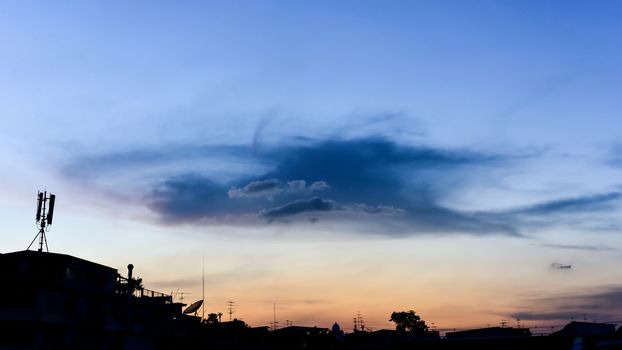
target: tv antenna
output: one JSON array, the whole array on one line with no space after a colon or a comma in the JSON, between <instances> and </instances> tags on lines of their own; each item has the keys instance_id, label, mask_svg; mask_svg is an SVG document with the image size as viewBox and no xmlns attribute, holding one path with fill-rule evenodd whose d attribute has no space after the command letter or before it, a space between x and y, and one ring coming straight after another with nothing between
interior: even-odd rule
<instances>
[{"instance_id":1,"label":"tv antenna","mask_svg":"<svg viewBox=\"0 0 622 350\"><path fill-rule=\"evenodd\" d=\"M360 311L357 311L357 315L354 319L353 317L354 325L354 331L365 331L365 327L364 323L363 318Z\"/></svg>"},{"instance_id":2,"label":"tv antenna","mask_svg":"<svg viewBox=\"0 0 622 350\"><path fill-rule=\"evenodd\" d=\"M50 229L49 227L52 223L54 211L55 199L55 195L50 193L48 196L47 190L43 192L38 192L37 199L36 226L39 230L37 234L33 239L27 249L28 251L32 245L39 236L39 252L43 252L43 245L45 244L46 252L49 252L48 245L45 233Z\"/></svg>"},{"instance_id":3,"label":"tv antenna","mask_svg":"<svg viewBox=\"0 0 622 350\"><path fill-rule=\"evenodd\" d=\"M231 323L232 319L232 314L234 313L235 303L234 301L227 301L228 307L229 320Z\"/></svg>"},{"instance_id":4,"label":"tv antenna","mask_svg":"<svg viewBox=\"0 0 622 350\"><path fill-rule=\"evenodd\" d=\"M273 302L273 321L272 326L273 324L273 330L277 330L279 325L279 323L276 319L276 304L277 303Z\"/></svg>"},{"instance_id":5,"label":"tv antenna","mask_svg":"<svg viewBox=\"0 0 622 350\"><path fill-rule=\"evenodd\" d=\"M180 293L179 288L178 288L176 292L170 294L172 295L174 300L176 299L179 301L177 302L183 303L184 297L184 295L193 294L191 293L181 291Z\"/></svg>"}]
</instances>

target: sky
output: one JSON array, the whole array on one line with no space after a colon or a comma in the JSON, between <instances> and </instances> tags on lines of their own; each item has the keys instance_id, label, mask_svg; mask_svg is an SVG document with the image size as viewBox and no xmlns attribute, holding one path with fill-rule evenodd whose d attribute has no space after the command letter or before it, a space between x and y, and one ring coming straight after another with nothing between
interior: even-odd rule
<instances>
[{"instance_id":1,"label":"sky","mask_svg":"<svg viewBox=\"0 0 622 350\"><path fill-rule=\"evenodd\" d=\"M124 274L130 262L149 289L172 293L187 303L200 299L205 278L205 312L227 312L227 300L237 303L233 315L256 327L277 321L328 327L335 321L348 331L358 311L371 329L391 328L390 312L414 309L428 324L443 330L520 322L528 327L562 325L572 319L622 321L622 272L616 267L622 260L622 129L621 4L616 1L183 1L66 1L3 1L0 5L0 253L24 250L37 232L34 223L37 191L46 189L57 195L54 223L47 234L50 250L112 266Z\"/></svg>"}]
</instances>

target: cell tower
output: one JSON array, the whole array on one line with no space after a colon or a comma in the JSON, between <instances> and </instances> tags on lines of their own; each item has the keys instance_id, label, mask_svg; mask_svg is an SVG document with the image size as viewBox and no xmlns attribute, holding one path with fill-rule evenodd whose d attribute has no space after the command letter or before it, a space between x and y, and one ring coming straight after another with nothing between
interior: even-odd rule
<instances>
[{"instance_id":1,"label":"cell tower","mask_svg":"<svg viewBox=\"0 0 622 350\"><path fill-rule=\"evenodd\" d=\"M39 252L43 252L43 245L45 244L46 252L49 252L47 241L45 233L49 231L49 227L52 223L54 211L55 199L55 195L50 193L48 197L47 191L42 192L38 192L37 201L36 224L39 230L37 234L33 239L27 249L28 251L39 236Z\"/></svg>"}]
</instances>

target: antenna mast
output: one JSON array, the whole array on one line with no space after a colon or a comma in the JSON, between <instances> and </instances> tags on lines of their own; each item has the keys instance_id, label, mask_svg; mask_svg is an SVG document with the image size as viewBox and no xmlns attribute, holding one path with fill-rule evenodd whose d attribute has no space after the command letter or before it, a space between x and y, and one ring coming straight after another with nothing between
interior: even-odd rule
<instances>
[{"instance_id":1,"label":"antenna mast","mask_svg":"<svg viewBox=\"0 0 622 350\"><path fill-rule=\"evenodd\" d=\"M276 304L277 303L273 302L273 320L274 330L278 329L278 323L276 319Z\"/></svg>"},{"instance_id":2,"label":"antenna mast","mask_svg":"<svg viewBox=\"0 0 622 350\"><path fill-rule=\"evenodd\" d=\"M234 301L229 301L227 302L228 306L229 320L231 323L232 319L232 314L234 313L235 303Z\"/></svg>"},{"instance_id":3,"label":"antenna mast","mask_svg":"<svg viewBox=\"0 0 622 350\"><path fill-rule=\"evenodd\" d=\"M42 192L38 192L37 201L36 224L39 230L37 234L28 246L28 251L38 237L39 237L39 252L43 252L43 245L45 244L46 252L49 252L47 241L45 233L49 230L49 226L52 225L55 202L55 195L50 193L48 197L47 191Z\"/></svg>"}]
</instances>

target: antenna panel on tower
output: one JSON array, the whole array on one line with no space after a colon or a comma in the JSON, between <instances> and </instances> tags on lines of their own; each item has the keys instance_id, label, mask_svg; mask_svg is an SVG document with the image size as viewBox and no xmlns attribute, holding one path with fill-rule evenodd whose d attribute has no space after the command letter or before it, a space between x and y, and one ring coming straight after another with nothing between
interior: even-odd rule
<instances>
[{"instance_id":1,"label":"antenna panel on tower","mask_svg":"<svg viewBox=\"0 0 622 350\"><path fill-rule=\"evenodd\" d=\"M38 193L38 202L36 215L36 219L37 223L39 221L41 217L41 213L43 200L43 193L39 192Z\"/></svg>"},{"instance_id":2,"label":"antenna panel on tower","mask_svg":"<svg viewBox=\"0 0 622 350\"><path fill-rule=\"evenodd\" d=\"M54 211L55 197L55 195L54 194L50 194L49 201L49 207L47 215L47 221L48 225L51 225L52 223Z\"/></svg>"}]
</instances>

